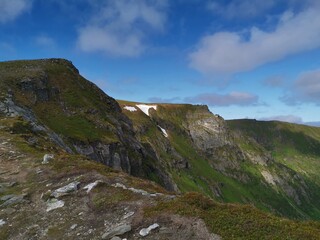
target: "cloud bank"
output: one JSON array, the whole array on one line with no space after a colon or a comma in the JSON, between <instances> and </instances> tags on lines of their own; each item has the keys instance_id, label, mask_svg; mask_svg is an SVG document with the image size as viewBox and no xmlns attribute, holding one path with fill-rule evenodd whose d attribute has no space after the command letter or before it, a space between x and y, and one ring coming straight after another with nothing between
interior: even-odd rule
<instances>
[{"instance_id":1,"label":"cloud bank","mask_svg":"<svg viewBox=\"0 0 320 240\"><path fill-rule=\"evenodd\" d=\"M262 65L283 59L291 55L310 50L315 49L320 47L320 22L319 5L316 5L296 14L289 12L284 13L273 31L269 32L254 27L249 30L249 37L245 38L242 34L233 32L219 32L203 37L198 44L195 50L189 55L190 65L193 68L203 73L210 74L214 73L231 74L252 70Z\"/></svg>"},{"instance_id":2,"label":"cloud bank","mask_svg":"<svg viewBox=\"0 0 320 240\"><path fill-rule=\"evenodd\" d=\"M284 122L299 123L303 123L303 121L301 117L293 115L279 115L277 116L273 116L265 118L261 118L260 120L267 121L280 121Z\"/></svg>"},{"instance_id":3,"label":"cloud bank","mask_svg":"<svg viewBox=\"0 0 320 240\"><path fill-rule=\"evenodd\" d=\"M312 71L306 72L300 75L294 83L289 92L287 95L281 98L282 101L289 105L296 105L302 103L313 103L320 106L320 69Z\"/></svg>"},{"instance_id":4,"label":"cloud bank","mask_svg":"<svg viewBox=\"0 0 320 240\"><path fill-rule=\"evenodd\" d=\"M31 0L1 0L0 3L0 23L6 23L15 19L20 15L29 9L30 9L32 2Z\"/></svg>"},{"instance_id":5,"label":"cloud bank","mask_svg":"<svg viewBox=\"0 0 320 240\"><path fill-rule=\"evenodd\" d=\"M166 1L162 0L112 0L106 1L105 5L93 5L94 10L91 18L88 24L79 29L78 45L81 50L87 52L102 52L108 55L127 57L133 57L138 56L145 50L146 46L145 40L150 32L160 32L164 31L164 27L166 20L166 16L165 11L167 7Z\"/></svg>"},{"instance_id":6,"label":"cloud bank","mask_svg":"<svg viewBox=\"0 0 320 240\"><path fill-rule=\"evenodd\" d=\"M206 104L210 106L229 106L233 105L242 106L258 105L258 96L250 94L251 93L237 92L232 92L224 95L213 93L211 93L201 94L194 97L185 98L186 103L187 102L196 103Z\"/></svg>"}]
</instances>

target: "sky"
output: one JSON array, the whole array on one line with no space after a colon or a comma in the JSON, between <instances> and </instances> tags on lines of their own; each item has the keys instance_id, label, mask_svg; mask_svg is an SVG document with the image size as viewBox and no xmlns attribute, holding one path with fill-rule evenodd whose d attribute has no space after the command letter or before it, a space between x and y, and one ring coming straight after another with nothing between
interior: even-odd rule
<instances>
[{"instance_id":1,"label":"sky","mask_svg":"<svg viewBox=\"0 0 320 240\"><path fill-rule=\"evenodd\" d=\"M0 0L0 61L23 59L54 58L65 58L71 60L83 76L97 85L113 98L148 103L156 102L177 103L206 104L213 113L218 114L227 119L250 118L261 120L279 120L299 123L320 122L320 1L316 0L135 0Z\"/></svg>"}]
</instances>

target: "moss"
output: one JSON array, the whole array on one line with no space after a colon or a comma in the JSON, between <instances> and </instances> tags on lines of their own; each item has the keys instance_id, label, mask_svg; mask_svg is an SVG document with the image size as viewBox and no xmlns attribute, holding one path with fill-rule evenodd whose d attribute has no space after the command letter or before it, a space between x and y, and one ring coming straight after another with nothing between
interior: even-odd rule
<instances>
[{"instance_id":1,"label":"moss","mask_svg":"<svg viewBox=\"0 0 320 240\"><path fill-rule=\"evenodd\" d=\"M5 240L9 239L9 228L7 226L3 226L1 227L0 228L0 239Z\"/></svg>"},{"instance_id":2,"label":"moss","mask_svg":"<svg viewBox=\"0 0 320 240\"><path fill-rule=\"evenodd\" d=\"M128 190L120 189L122 188L107 187L107 189L105 185L101 185L97 187L93 190L93 192L92 203L95 210L100 211L104 209L108 209L120 204L122 202L132 201L137 200L139 196Z\"/></svg>"},{"instance_id":3,"label":"moss","mask_svg":"<svg viewBox=\"0 0 320 240\"><path fill-rule=\"evenodd\" d=\"M320 233L320 224L317 222L299 222L273 216L248 205L228 204L223 204L215 202L208 198L198 193L189 193L170 202L163 202L154 207L149 208L145 211L147 216L151 216L166 212L188 216L198 217L204 220L206 224L212 232L219 235L224 239L244 239L248 240L253 239L286 239L290 240L299 239L319 239Z\"/></svg>"},{"instance_id":4,"label":"moss","mask_svg":"<svg viewBox=\"0 0 320 240\"><path fill-rule=\"evenodd\" d=\"M63 239L64 236L63 235L64 231L62 231L61 226L53 226L48 228L47 237L50 239Z\"/></svg>"}]
</instances>

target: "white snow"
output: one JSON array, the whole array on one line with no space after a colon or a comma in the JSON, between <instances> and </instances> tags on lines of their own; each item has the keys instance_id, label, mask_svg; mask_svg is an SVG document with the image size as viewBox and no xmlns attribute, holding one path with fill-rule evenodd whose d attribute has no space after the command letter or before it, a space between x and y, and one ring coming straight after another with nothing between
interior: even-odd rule
<instances>
[{"instance_id":1,"label":"white snow","mask_svg":"<svg viewBox=\"0 0 320 240\"><path fill-rule=\"evenodd\" d=\"M157 110L157 105L150 105L140 104L135 106L137 106L137 107L141 109L141 112L142 110L145 114L149 116L149 109L152 108L156 110Z\"/></svg>"},{"instance_id":2,"label":"white snow","mask_svg":"<svg viewBox=\"0 0 320 240\"><path fill-rule=\"evenodd\" d=\"M130 106L126 106L122 107L126 110L127 110L131 112L137 111L138 110L134 107Z\"/></svg>"},{"instance_id":3,"label":"white snow","mask_svg":"<svg viewBox=\"0 0 320 240\"><path fill-rule=\"evenodd\" d=\"M158 126L161 130L163 134L166 138L168 138L168 134L166 130L159 126Z\"/></svg>"}]
</instances>

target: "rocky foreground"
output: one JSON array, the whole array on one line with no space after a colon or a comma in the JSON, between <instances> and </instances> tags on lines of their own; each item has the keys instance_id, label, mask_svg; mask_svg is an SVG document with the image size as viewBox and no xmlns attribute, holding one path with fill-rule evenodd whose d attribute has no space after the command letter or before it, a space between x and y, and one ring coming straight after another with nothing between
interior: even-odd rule
<instances>
[{"instance_id":1,"label":"rocky foreground","mask_svg":"<svg viewBox=\"0 0 320 240\"><path fill-rule=\"evenodd\" d=\"M0 204L0 239L140 239L220 239L217 235L210 234L202 220L164 213L159 215L146 217L144 209L154 206L161 202L172 201L175 197L153 183L131 177L123 173L112 170L102 165L87 161L80 156L71 156L60 154L40 156L36 153L21 151L17 145L23 148L28 148L27 144L18 136L5 131L9 129L2 125L6 119L0 121L1 130L0 141L0 189L1 193Z\"/></svg>"}]
</instances>

